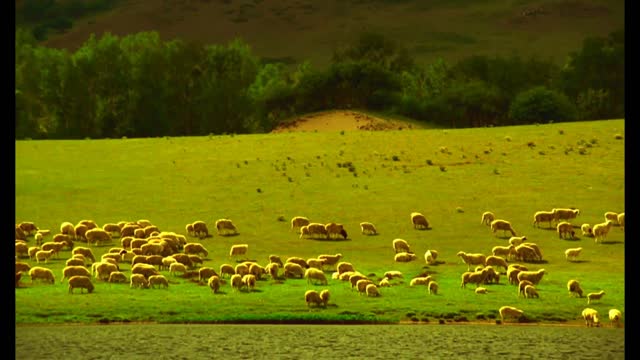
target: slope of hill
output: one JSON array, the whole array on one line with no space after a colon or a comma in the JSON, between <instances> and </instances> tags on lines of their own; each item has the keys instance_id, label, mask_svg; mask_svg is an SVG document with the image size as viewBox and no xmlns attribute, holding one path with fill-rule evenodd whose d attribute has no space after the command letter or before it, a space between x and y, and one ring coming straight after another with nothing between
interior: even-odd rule
<instances>
[{"instance_id":1,"label":"slope of hill","mask_svg":"<svg viewBox=\"0 0 640 360\"><path fill-rule=\"evenodd\" d=\"M256 54L262 57L296 62L308 60L319 66L327 64L333 51L364 31L380 32L406 46L419 62L427 62L438 57L453 61L472 54L499 55L520 54L524 56L536 55L562 62L569 52L580 47L582 40L588 36L603 36L624 26L624 0L501 1L493 0L482 1L350 0L330 0L319 2L308 0L167 0L160 1L130 0L108 12L76 21L72 29L59 34L51 34L44 45L75 50L85 42L92 32L99 36L106 31L120 36L143 31L157 31L165 39L179 38L205 43L224 43L238 36L249 43Z\"/></svg>"}]
</instances>

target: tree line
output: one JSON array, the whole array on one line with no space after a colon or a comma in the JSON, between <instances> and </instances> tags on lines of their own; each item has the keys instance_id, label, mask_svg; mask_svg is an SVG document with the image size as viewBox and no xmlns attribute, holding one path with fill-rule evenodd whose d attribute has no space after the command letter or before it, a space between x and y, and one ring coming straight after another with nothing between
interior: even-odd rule
<instances>
[{"instance_id":1,"label":"tree line","mask_svg":"<svg viewBox=\"0 0 640 360\"><path fill-rule=\"evenodd\" d=\"M559 66L548 60L534 58L471 56L452 64L440 59L426 65L418 65L406 48L378 33L364 33L351 45L335 51L330 65L322 69L314 68L308 61L292 67L282 63L261 61L242 40L237 39L226 44L205 45L178 39L163 42L157 32L143 32L120 37L107 33L98 39L94 34L75 52L40 46L29 30L16 29L15 66L16 139L32 138L67 139L204 135L211 134L268 132L284 119L308 112L330 109L360 108L402 115L441 126L457 128L616 118L624 118L624 31L616 31L605 37L585 38L581 49L569 53L565 64Z\"/></svg>"}]
</instances>

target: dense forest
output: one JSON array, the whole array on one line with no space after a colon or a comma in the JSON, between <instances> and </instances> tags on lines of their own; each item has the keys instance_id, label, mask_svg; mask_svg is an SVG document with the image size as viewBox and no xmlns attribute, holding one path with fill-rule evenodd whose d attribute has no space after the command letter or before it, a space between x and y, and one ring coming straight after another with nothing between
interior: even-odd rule
<instances>
[{"instance_id":1,"label":"dense forest","mask_svg":"<svg viewBox=\"0 0 640 360\"><path fill-rule=\"evenodd\" d=\"M568 53L566 62L561 66L540 58L469 56L453 64L441 59L427 65L418 65L405 47L379 33L365 32L350 45L335 52L329 67L317 68L307 61L293 67L282 63L263 61L252 53L250 46L240 39L224 44L204 44L176 39L164 42L156 32L143 32L120 37L107 33L100 37L92 36L76 52L40 46L32 31L18 28L15 35L15 69L16 139L65 139L204 135L211 134L268 132L283 120L299 114L328 109L357 108L402 115L446 127L470 127L620 118L624 117L624 30L616 31L605 37L590 37L584 40L581 48Z\"/></svg>"}]
</instances>

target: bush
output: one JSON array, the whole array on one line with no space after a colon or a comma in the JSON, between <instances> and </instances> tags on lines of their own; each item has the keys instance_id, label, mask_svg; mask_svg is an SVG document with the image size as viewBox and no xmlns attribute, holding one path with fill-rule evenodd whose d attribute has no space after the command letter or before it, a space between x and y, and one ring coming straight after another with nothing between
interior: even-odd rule
<instances>
[{"instance_id":1,"label":"bush","mask_svg":"<svg viewBox=\"0 0 640 360\"><path fill-rule=\"evenodd\" d=\"M569 121L576 120L577 116L577 112L576 108L565 95L554 90L548 89L543 86L539 86L518 94L511 104L509 111L509 116L512 121L517 124L524 124L536 122L563 121Z\"/></svg>"}]
</instances>

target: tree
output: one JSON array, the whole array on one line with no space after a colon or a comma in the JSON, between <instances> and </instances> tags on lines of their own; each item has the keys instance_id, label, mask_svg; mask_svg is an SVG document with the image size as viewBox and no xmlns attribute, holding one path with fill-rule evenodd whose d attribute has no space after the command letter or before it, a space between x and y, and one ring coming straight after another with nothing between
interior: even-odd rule
<instances>
[{"instance_id":1,"label":"tree","mask_svg":"<svg viewBox=\"0 0 640 360\"><path fill-rule=\"evenodd\" d=\"M516 124L524 124L537 122L562 121L572 121L577 119L577 111L575 107L565 95L554 90L551 90L543 86L539 86L523 92L519 93L510 105L509 116Z\"/></svg>"}]
</instances>

